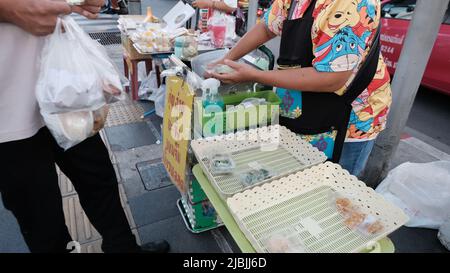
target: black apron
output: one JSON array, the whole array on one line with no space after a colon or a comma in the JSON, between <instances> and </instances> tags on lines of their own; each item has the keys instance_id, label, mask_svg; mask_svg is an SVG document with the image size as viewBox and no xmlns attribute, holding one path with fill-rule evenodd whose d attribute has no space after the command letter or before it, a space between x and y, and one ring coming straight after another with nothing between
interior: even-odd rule
<instances>
[{"instance_id":1,"label":"black apron","mask_svg":"<svg viewBox=\"0 0 450 273\"><path fill-rule=\"evenodd\" d=\"M345 138L352 108L351 103L365 90L372 80L377 70L380 49L379 40L379 27L370 51L351 84L347 89L344 95L340 96L334 93L307 92L307 90L302 90L302 113L298 118L280 117L280 124L286 127L296 133L304 135L314 135L336 130L337 133L334 144L333 154L331 161L338 163L340 158ZM289 12L288 19L284 21L282 32L280 50L280 55L278 61L279 67L312 67L312 62L314 58L313 51L313 45L311 37L311 33L314 20L313 16L316 0L313 0L302 18L291 20L297 1L293 0Z\"/></svg>"}]
</instances>

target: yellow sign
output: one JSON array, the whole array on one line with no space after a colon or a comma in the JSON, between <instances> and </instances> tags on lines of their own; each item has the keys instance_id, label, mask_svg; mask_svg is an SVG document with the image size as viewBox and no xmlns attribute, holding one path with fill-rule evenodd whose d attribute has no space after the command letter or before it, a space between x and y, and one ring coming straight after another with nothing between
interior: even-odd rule
<instances>
[{"instance_id":1,"label":"yellow sign","mask_svg":"<svg viewBox=\"0 0 450 273\"><path fill-rule=\"evenodd\" d=\"M187 83L180 77L173 76L167 78L166 83L167 88L165 102L165 107L163 125L163 163L172 181L183 194L186 190L186 175L188 147L191 136L191 118L194 95Z\"/></svg>"}]
</instances>

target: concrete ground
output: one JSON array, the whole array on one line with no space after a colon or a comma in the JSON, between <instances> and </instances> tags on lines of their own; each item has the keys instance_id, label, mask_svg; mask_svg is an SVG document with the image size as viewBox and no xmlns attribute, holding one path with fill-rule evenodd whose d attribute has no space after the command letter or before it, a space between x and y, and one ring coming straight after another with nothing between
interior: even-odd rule
<instances>
[{"instance_id":1,"label":"concrete ground","mask_svg":"<svg viewBox=\"0 0 450 273\"><path fill-rule=\"evenodd\" d=\"M156 173L162 175L161 166L162 148L160 144L162 119L154 115L142 121L139 116L145 111L153 107L152 103L146 102L133 103L127 102L113 105L105 128L102 132L102 136L110 152L112 161L116 170L123 205L128 217L132 229L141 243L163 238L171 243L173 252L240 252L225 227L195 235L188 231L176 206L176 202L180 195L174 186L169 183L155 184L150 177ZM426 120L442 119L450 112L444 107L429 109L437 102L420 93L415 105L407 129L394 158L392 168L404 162L427 162L437 160L450 160L449 151L448 134L441 134L443 126L437 126ZM72 236L82 244L84 252L100 252L101 237L90 224L79 205L76 194L64 174L59 174L67 221ZM396 252L445 252L444 247L437 240L435 230L409 228L403 227L390 236L396 247ZM28 252L14 217L0 203L0 252ZM143 11L146 3L151 3L155 14L160 16L169 10L176 0L163 0L155 1L143 0ZM114 29L113 25L114 19L105 18L103 23L84 22L84 27L89 30ZM121 48L117 45L111 45L106 47L111 55L121 67ZM440 117L434 117L433 112ZM436 101L443 101L442 97Z\"/></svg>"}]
</instances>

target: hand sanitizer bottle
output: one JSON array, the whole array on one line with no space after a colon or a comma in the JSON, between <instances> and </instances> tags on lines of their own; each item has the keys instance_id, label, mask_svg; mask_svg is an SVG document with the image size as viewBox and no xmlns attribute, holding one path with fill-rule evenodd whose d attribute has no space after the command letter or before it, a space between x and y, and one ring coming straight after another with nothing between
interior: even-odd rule
<instances>
[{"instance_id":1,"label":"hand sanitizer bottle","mask_svg":"<svg viewBox=\"0 0 450 273\"><path fill-rule=\"evenodd\" d=\"M201 87L203 92L202 97L202 101L203 107L206 113L223 111L224 109L224 102L222 98L219 94L218 91L219 86L220 88L220 81L216 79L210 78L211 79L204 80Z\"/></svg>"}]
</instances>

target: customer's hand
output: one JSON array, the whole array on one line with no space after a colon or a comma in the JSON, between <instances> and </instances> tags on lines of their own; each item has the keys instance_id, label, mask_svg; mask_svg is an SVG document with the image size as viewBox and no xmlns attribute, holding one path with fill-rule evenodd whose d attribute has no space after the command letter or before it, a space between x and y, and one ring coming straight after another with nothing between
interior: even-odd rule
<instances>
[{"instance_id":1,"label":"customer's hand","mask_svg":"<svg viewBox=\"0 0 450 273\"><path fill-rule=\"evenodd\" d=\"M197 0L192 3L193 7L202 9L211 8L213 7L213 1L211 0Z\"/></svg>"},{"instance_id":2,"label":"customer's hand","mask_svg":"<svg viewBox=\"0 0 450 273\"><path fill-rule=\"evenodd\" d=\"M64 14L71 14L71 7L64 1L42 0L37 1L35 0L0 0L0 21L8 22L18 26L19 27L32 34L39 36L48 35L54 31L58 16Z\"/></svg>"},{"instance_id":3,"label":"customer's hand","mask_svg":"<svg viewBox=\"0 0 450 273\"><path fill-rule=\"evenodd\" d=\"M85 0L85 4L80 6L72 6L72 11L80 14L90 19L94 19L98 17L100 10L104 3L104 0Z\"/></svg>"},{"instance_id":4,"label":"customer's hand","mask_svg":"<svg viewBox=\"0 0 450 273\"><path fill-rule=\"evenodd\" d=\"M225 83L229 84L249 82L253 81L257 81L257 76L260 71L253 67L249 65L241 63L234 62L229 60L224 60L224 64L232 68L235 71L230 73L224 74L212 73L211 76Z\"/></svg>"}]
</instances>

